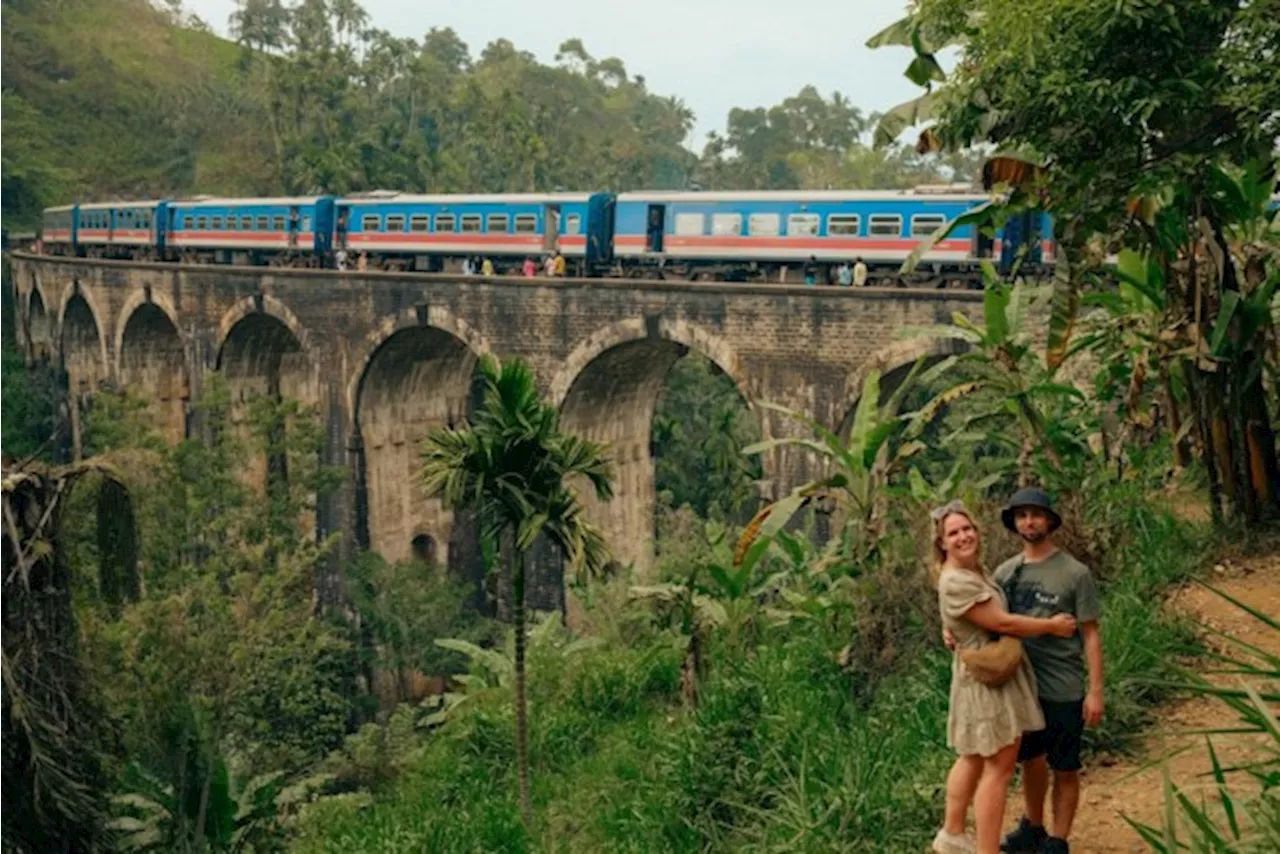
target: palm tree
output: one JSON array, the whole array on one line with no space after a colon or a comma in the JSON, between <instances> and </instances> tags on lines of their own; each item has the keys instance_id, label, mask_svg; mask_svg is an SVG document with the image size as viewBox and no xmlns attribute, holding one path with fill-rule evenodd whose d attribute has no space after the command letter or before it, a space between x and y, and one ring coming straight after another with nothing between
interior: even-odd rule
<instances>
[{"instance_id":1,"label":"palm tree","mask_svg":"<svg viewBox=\"0 0 1280 854\"><path fill-rule=\"evenodd\" d=\"M561 432L556 409L539 397L531 369L519 359L500 365L492 356L484 356L479 366L485 388L483 403L473 423L460 429L446 428L433 431L425 442L422 476L427 493L440 496L448 507L473 509L481 527L481 535L490 542L513 544L511 581L515 638L516 741L521 811L527 829L532 827L528 751L525 664L526 641L525 592L525 557L537 538L543 535L557 546L573 570L585 575L602 569L609 556L599 529L585 519L574 481L586 480L601 501L611 498L611 463L601 445Z\"/></svg>"}]
</instances>

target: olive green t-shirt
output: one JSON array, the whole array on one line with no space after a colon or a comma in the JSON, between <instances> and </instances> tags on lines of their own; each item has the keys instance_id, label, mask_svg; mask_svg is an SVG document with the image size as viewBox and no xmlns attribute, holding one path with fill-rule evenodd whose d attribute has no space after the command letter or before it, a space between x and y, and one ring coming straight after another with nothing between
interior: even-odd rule
<instances>
[{"instance_id":1,"label":"olive green t-shirt","mask_svg":"<svg viewBox=\"0 0 1280 854\"><path fill-rule=\"evenodd\" d=\"M1095 583L1087 567L1060 549L1042 562L1025 562L1021 554L1002 563L994 574L994 580L1005 590L1010 613L1047 619L1058 613L1070 613L1081 623L1097 621L1100 615L1099 597ZM1077 631L1072 637L1064 638L1048 635L1024 638L1023 643L1034 670L1040 699L1055 702L1081 701L1085 695L1085 667L1081 634ZM1021 573L1014 577L1020 565Z\"/></svg>"}]
</instances>

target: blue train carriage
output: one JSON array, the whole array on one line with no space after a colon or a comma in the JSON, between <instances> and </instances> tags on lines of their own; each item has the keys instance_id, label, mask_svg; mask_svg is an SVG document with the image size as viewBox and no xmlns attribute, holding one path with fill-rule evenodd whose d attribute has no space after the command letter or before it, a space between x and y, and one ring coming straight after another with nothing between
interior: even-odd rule
<instances>
[{"instance_id":1,"label":"blue train carriage","mask_svg":"<svg viewBox=\"0 0 1280 854\"><path fill-rule=\"evenodd\" d=\"M332 195L265 198L228 198L204 197L169 202L165 255L172 260L209 263L311 267L322 265L332 252L335 199Z\"/></svg>"},{"instance_id":2,"label":"blue train carriage","mask_svg":"<svg viewBox=\"0 0 1280 854\"><path fill-rule=\"evenodd\" d=\"M68 204L44 209L42 213L42 224L40 242L44 253L58 255L76 255L75 238L77 222L77 204Z\"/></svg>"},{"instance_id":3,"label":"blue train carriage","mask_svg":"<svg viewBox=\"0 0 1280 854\"><path fill-rule=\"evenodd\" d=\"M153 260L163 257L165 238L165 218L166 202L148 200L82 204L79 208L79 224L78 245L85 256L123 259Z\"/></svg>"},{"instance_id":4,"label":"blue train carriage","mask_svg":"<svg viewBox=\"0 0 1280 854\"><path fill-rule=\"evenodd\" d=\"M752 279L779 282L802 282L806 266L816 266L818 282L833 282L836 265L860 258L868 265L871 284L895 284L901 264L919 241L945 226L948 221L987 200L986 196L970 193L918 193L914 191L835 191L657 192L621 193L618 198L613 252L630 271L658 268L662 274L698 278ZM922 274L966 280L978 276L979 234L972 226L962 226L931 249L920 266Z\"/></svg>"},{"instance_id":5,"label":"blue train carriage","mask_svg":"<svg viewBox=\"0 0 1280 854\"><path fill-rule=\"evenodd\" d=\"M526 257L540 263L546 255L557 250L566 257L568 274L578 275L604 262L612 243L604 234L611 234L611 195L577 193L447 195L374 192L341 198L337 203L335 245L347 251L352 265L357 265L362 254L369 268L438 272L459 270L465 258L489 258L499 273L518 274Z\"/></svg>"}]
</instances>

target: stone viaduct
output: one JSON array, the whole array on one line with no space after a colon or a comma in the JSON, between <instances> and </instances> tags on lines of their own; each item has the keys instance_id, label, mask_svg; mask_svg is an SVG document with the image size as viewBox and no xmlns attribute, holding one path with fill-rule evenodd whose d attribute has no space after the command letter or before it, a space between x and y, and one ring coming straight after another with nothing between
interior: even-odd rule
<instances>
[{"instance_id":1,"label":"stone viaduct","mask_svg":"<svg viewBox=\"0 0 1280 854\"><path fill-rule=\"evenodd\" d=\"M590 515L604 529L617 560L646 570L653 560L654 474L650 435L655 402L673 362L690 350L701 352L733 380L748 405L771 400L834 427L844 424L868 370L903 371L921 356L937 357L960 348L959 341L905 339L904 328L946 322L958 311L979 318L982 295L968 292L611 280L560 280L153 264L13 255L19 338L31 355L63 364L74 394L87 394L103 379L140 388L151 400L161 429L174 442L188 431L192 403L212 372L223 374L236 402L256 392L289 396L317 407L326 428L324 461L348 467L347 487L323 501L316 516L319 533L343 531L345 543L361 542L392 561L429 553L446 562L457 536L451 516L417 486L421 441L432 427L463 422L472 404L472 378L478 356L521 357L530 363L546 395L561 409L563 427L609 444L616 465L615 498L607 504L588 503ZM816 458L782 447L764 457L763 496L776 498L816 473ZM772 410L756 408L765 437L793 434L803 428Z\"/></svg>"}]
</instances>

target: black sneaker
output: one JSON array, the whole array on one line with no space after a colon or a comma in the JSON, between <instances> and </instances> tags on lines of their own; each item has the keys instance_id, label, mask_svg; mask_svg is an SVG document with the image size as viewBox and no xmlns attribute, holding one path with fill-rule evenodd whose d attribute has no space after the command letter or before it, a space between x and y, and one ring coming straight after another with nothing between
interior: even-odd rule
<instances>
[{"instance_id":1,"label":"black sneaker","mask_svg":"<svg viewBox=\"0 0 1280 854\"><path fill-rule=\"evenodd\" d=\"M1005 836L999 850L1013 854L1017 852L1040 852L1048 837L1047 833L1044 827L1040 825L1033 825L1025 816L1020 819L1018 827Z\"/></svg>"},{"instance_id":2,"label":"black sneaker","mask_svg":"<svg viewBox=\"0 0 1280 854\"><path fill-rule=\"evenodd\" d=\"M1069 854L1069 845L1066 839L1051 836L1046 839L1040 851L1044 854Z\"/></svg>"}]
</instances>

